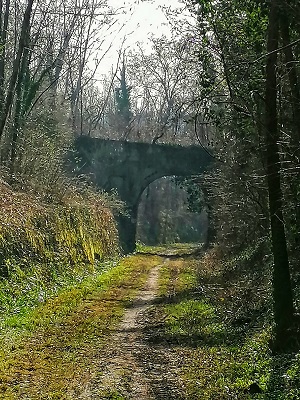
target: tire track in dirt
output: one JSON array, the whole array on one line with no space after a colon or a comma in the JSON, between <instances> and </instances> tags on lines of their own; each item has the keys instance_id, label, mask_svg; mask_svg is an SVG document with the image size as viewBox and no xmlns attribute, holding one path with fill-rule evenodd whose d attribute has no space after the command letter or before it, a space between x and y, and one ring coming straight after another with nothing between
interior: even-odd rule
<instances>
[{"instance_id":1,"label":"tire track in dirt","mask_svg":"<svg viewBox=\"0 0 300 400\"><path fill-rule=\"evenodd\" d=\"M172 349L164 344L150 344L144 336L144 328L151 326L151 318L144 317L157 298L158 282L160 265L152 269L144 287L133 302L131 307L127 309L120 324L110 337L99 363L99 375L79 398L92 400L109 399L144 400L184 400L183 388L178 375L178 363ZM169 262L168 257L163 263Z\"/></svg>"}]
</instances>

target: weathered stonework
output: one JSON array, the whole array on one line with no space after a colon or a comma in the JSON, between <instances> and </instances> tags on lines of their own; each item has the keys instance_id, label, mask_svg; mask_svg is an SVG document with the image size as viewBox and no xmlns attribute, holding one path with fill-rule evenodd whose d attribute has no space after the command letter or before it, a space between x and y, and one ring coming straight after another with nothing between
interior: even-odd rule
<instances>
[{"instance_id":1,"label":"weathered stonework","mask_svg":"<svg viewBox=\"0 0 300 400\"><path fill-rule=\"evenodd\" d=\"M196 146L184 147L176 145L163 145L109 140L80 136L75 143L79 158L77 165L79 174L89 175L92 181L99 187L107 191L116 190L121 198L127 205L128 217L119 216L119 234L121 244L125 253L134 251L135 247L136 228L138 204L142 193L150 183L164 176L188 176L201 174L212 162L212 158L203 148Z\"/></svg>"}]
</instances>

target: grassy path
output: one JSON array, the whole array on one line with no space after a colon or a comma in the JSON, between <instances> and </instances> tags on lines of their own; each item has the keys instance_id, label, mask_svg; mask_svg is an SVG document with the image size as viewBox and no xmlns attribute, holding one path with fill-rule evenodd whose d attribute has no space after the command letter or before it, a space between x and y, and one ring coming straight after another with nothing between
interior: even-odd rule
<instances>
[{"instance_id":1,"label":"grassy path","mask_svg":"<svg viewBox=\"0 0 300 400\"><path fill-rule=\"evenodd\" d=\"M7 400L210 400L239 399L300 400L300 353L274 355L269 351L270 324L258 314L249 313L246 319L241 317L252 305L241 300L243 289L223 278L221 265L214 251L196 259L186 248L166 250L159 249L159 257L153 251L124 258L119 264L108 271L85 280L80 284L62 292L26 315L8 319L0 338L0 399ZM245 309L241 309L239 304L245 304ZM234 308L238 300L239 308Z\"/></svg>"},{"instance_id":2,"label":"grassy path","mask_svg":"<svg viewBox=\"0 0 300 400\"><path fill-rule=\"evenodd\" d=\"M102 358L102 370L93 386L95 391L91 393L91 399L113 399L150 400L160 399L177 400L185 398L178 365L178 359L176 353L165 344L155 344L148 341L145 334L146 330L155 328L152 324L151 312L155 310L155 304L159 300L158 295L160 270L169 263L168 259L162 259L162 264L155 267L150 271L147 282L133 302L130 308L126 310L121 322L111 335L109 343Z\"/></svg>"},{"instance_id":3,"label":"grassy path","mask_svg":"<svg viewBox=\"0 0 300 400\"><path fill-rule=\"evenodd\" d=\"M144 285L150 270L161 262L160 258L154 256L146 259L142 256L133 256L123 260L118 266L103 274L66 291L42 305L24 318L17 321L17 326L7 328L1 335L0 366L0 399L74 399L87 398L86 391L92 379L98 374L103 348L107 343L112 328L120 322L125 309L135 297L138 290ZM17 330L18 334L13 333Z\"/></svg>"}]
</instances>

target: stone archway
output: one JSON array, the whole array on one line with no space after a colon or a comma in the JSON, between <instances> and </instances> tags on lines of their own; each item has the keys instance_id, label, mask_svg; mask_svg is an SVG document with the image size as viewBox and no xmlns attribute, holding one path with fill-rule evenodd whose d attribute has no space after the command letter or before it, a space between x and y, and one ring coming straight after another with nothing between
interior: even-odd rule
<instances>
[{"instance_id":1,"label":"stone archway","mask_svg":"<svg viewBox=\"0 0 300 400\"><path fill-rule=\"evenodd\" d=\"M135 250L137 215L140 196L150 183L164 176L187 176L200 174L206 170L213 160L206 150L197 146L186 147L175 145L154 144L109 140L80 136L75 142L79 162L77 163L78 173L88 175L97 186L107 191L116 190L122 200L126 203L127 215L120 215L118 219L120 243L125 253L129 253Z\"/></svg>"}]
</instances>

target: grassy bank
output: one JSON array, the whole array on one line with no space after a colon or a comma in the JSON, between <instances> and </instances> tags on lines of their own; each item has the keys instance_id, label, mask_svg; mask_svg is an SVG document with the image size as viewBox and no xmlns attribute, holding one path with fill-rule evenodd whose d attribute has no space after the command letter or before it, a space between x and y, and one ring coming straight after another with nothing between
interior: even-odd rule
<instances>
[{"instance_id":1,"label":"grassy bank","mask_svg":"<svg viewBox=\"0 0 300 400\"><path fill-rule=\"evenodd\" d=\"M164 321L152 335L154 343L167 341L177 351L181 364L181 375L187 391L185 398L206 400L221 399L262 399L275 400L300 399L300 353L292 350L284 354L272 354L269 343L272 339L272 321L270 308L268 276L261 278L261 284L254 287L255 274L252 270L252 280L247 280L246 274L237 281L234 274L229 272L233 262L223 262L217 250L213 250L197 260L192 258L181 258L163 266L161 271L160 292L163 300L161 305L155 307L158 321ZM240 257L240 264L247 258L247 254Z\"/></svg>"},{"instance_id":2,"label":"grassy bank","mask_svg":"<svg viewBox=\"0 0 300 400\"><path fill-rule=\"evenodd\" d=\"M9 314L11 321L27 313L27 310L39 305L50 297L59 293L63 288L78 283L92 274L98 273L107 267L104 259L112 259L118 257L118 238L109 198L97 193L91 189L74 189L71 196L67 196L60 202L46 203L36 196L23 192L17 192L7 185L0 184L1 194L0 221L0 326L3 327L4 320Z\"/></svg>"}]
</instances>

